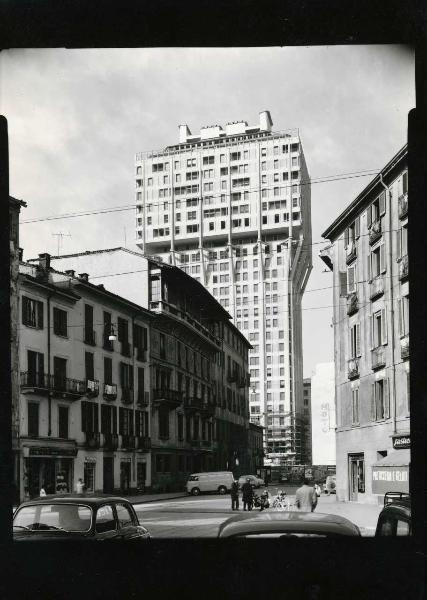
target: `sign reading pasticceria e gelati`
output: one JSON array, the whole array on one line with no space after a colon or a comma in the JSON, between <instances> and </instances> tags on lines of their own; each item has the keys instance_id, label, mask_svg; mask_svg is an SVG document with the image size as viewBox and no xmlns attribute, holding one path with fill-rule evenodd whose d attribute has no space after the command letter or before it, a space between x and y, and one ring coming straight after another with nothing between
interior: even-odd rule
<instances>
[{"instance_id":1,"label":"sign reading pasticceria e gelati","mask_svg":"<svg viewBox=\"0 0 427 600\"><path fill-rule=\"evenodd\" d=\"M383 466L372 466L372 493L377 494L383 494L392 491L404 492L409 493L409 466L389 466L385 465Z\"/></svg>"},{"instance_id":2,"label":"sign reading pasticceria e gelati","mask_svg":"<svg viewBox=\"0 0 427 600\"><path fill-rule=\"evenodd\" d=\"M405 449L410 448L410 435L401 435L397 436L393 436L393 448L396 449Z\"/></svg>"}]
</instances>

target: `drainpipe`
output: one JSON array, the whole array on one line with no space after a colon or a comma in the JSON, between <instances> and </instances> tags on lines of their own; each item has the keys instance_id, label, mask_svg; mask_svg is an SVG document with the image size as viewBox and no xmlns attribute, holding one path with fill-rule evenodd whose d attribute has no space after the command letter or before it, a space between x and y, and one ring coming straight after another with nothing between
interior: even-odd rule
<instances>
[{"instance_id":1,"label":"drainpipe","mask_svg":"<svg viewBox=\"0 0 427 600\"><path fill-rule=\"evenodd\" d=\"M394 313L393 282L393 271L392 248L392 215L389 189L383 181L382 173L379 174L381 184L385 190L387 202L386 204L389 216L388 222L389 228L389 240L388 247L389 269L388 286L389 290L390 306L391 338L392 379L392 384L393 400L392 407L393 429L393 434L397 433L396 416L396 377L395 354L395 336Z\"/></svg>"},{"instance_id":2,"label":"drainpipe","mask_svg":"<svg viewBox=\"0 0 427 600\"><path fill-rule=\"evenodd\" d=\"M51 416L52 410L51 403L52 405L51 396L51 334L50 325L51 321L50 312L50 300L51 296L50 293L47 297L47 348L48 376L48 437L50 437L52 433L51 430L51 423L52 419Z\"/></svg>"}]
</instances>

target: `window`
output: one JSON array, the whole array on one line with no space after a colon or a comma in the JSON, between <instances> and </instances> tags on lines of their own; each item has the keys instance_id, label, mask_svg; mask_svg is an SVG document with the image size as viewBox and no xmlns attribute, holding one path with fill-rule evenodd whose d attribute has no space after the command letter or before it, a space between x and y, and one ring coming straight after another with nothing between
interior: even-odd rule
<instances>
[{"instance_id":1,"label":"window","mask_svg":"<svg viewBox=\"0 0 427 600\"><path fill-rule=\"evenodd\" d=\"M372 348L376 348L387 343L386 311L385 309L381 309L373 314L371 317L371 340Z\"/></svg>"},{"instance_id":2,"label":"window","mask_svg":"<svg viewBox=\"0 0 427 600\"><path fill-rule=\"evenodd\" d=\"M133 519L131 514L128 509L125 505L118 503L117 502L116 507L117 517L120 529L121 528L134 525L133 524Z\"/></svg>"},{"instance_id":3,"label":"window","mask_svg":"<svg viewBox=\"0 0 427 600\"><path fill-rule=\"evenodd\" d=\"M350 329L350 358L355 358L360 356L360 324L354 324Z\"/></svg>"},{"instance_id":4,"label":"window","mask_svg":"<svg viewBox=\"0 0 427 600\"><path fill-rule=\"evenodd\" d=\"M385 254L385 246L386 245L382 244L373 249L370 255L370 260L368 264L370 267L370 278L374 279L382 273L386 271Z\"/></svg>"},{"instance_id":5,"label":"window","mask_svg":"<svg viewBox=\"0 0 427 600\"><path fill-rule=\"evenodd\" d=\"M28 402L28 437L39 437L39 404L35 402Z\"/></svg>"},{"instance_id":6,"label":"window","mask_svg":"<svg viewBox=\"0 0 427 600\"><path fill-rule=\"evenodd\" d=\"M190 225L187 225L187 233L197 233L198 231L198 224L194 224Z\"/></svg>"},{"instance_id":7,"label":"window","mask_svg":"<svg viewBox=\"0 0 427 600\"><path fill-rule=\"evenodd\" d=\"M108 385L112 385L112 359L108 357L104 357L104 384Z\"/></svg>"},{"instance_id":8,"label":"window","mask_svg":"<svg viewBox=\"0 0 427 600\"><path fill-rule=\"evenodd\" d=\"M133 366L126 363L120 362L120 384L122 388L127 389L133 389Z\"/></svg>"},{"instance_id":9,"label":"window","mask_svg":"<svg viewBox=\"0 0 427 600\"><path fill-rule=\"evenodd\" d=\"M384 215L386 211L385 200L386 200L385 191L380 194L380 195L372 204L367 210L367 219L368 227L371 227L372 224L378 221L380 217Z\"/></svg>"},{"instance_id":10,"label":"window","mask_svg":"<svg viewBox=\"0 0 427 600\"><path fill-rule=\"evenodd\" d=\"M44 374L44 354L27 350L27 363L28 367L27 382L28 385L33 385L36 387L45 387Z\"/></svg>"},{"instance_id":11,"label":"window","mask_svg":"<svg viewBox=\"0 0 427 600\"><path fill-rule=\"evenodd\" d=\"M27 326L34 327L39 329L43 329L43 302L35 300L25 296L22 296L22 323Z\"/></svg>"},{"instance_id":12,"label":"window","mask_svg":"<svg viewBox=\"0 0 427 600\"><path fill-rule=\"evenodd\" d=\"M90 433L96 433L99 431L98 416L98 404L93 402L81 401L81 428L83 432Z\"/></svg>"},{"instance_id":13,"label":"window","mask_svg":"<svg viewBox=\"0 0 427 600\"><path fill-rule=\"evenodd\" d=\"M91 352L85 352L85 376L86 380L94 381L94 354Z\"/></svg>"},{"instance_id":14,"label":"window","mask_svg":"<svg viewBox=\"0 0 427 600\"><path fill-rule=\"evenodd\" d=\"M409 296L405 296L399 299L399 333L401 337L406 336L409 332Z\"/></svg>"},{"instance_id":15,"label":"window","mask_svg":"<svg viewBox=\"0 0 427 600\"><path fill-rule=\"evenodd\" d=\"M66 359L54 356L54 386L56 390L66 390L66 369L67 361Z\"/></svg>"},{"instance_id":16,"label":"window","mask_svg":"<svg viewBox=\"0 0 427 600\"><path fill-rule=\"evenodd\" d=\"M187 167L197 166L196 165L196 158L191 158L187 159Z\"/></svg>"},{"instance_id":17,"label":"window","mask_svg":"<svg viewBox=\"0 0 427 600\"><path fill-rule=\"evenodd\" d=\"M383 420L389 418L389 404L388 383L388 379L382 379L372 384L372 395L371 397L372 403L371 407L372 411L371 417L373 421Z\"/></svg>"},{"instance_id":18,"label":"window","mask_svg":"<svg viewBox=\"0 0 427 600\"><path fill-rule=\"evenodd\" d=\"M184 440L184 418L182 414L178 414L177 417L178 438L180 441Z\"/></svg>"},{"instance_id":19,"label":"window","mask_svg":"<svg viewBox=\"0 0 427 600\"><path fill-rule=\"evenodd\" d=\"M352 424L354 425L358 425L359 423L359 389L357 388L351 390L352 398Z\"/></svg>"},{"instance_id":20,"label":"window","mask_svg":"<svg viewBox=\"0 0 427 600\"><path fill-rule=\"evenodd\" d=\"M103 533L116 530L116 522L114 516L113 510L111 505L104 505L97 510L96 523L96 533Z\"/></svg>"}]
</instances>

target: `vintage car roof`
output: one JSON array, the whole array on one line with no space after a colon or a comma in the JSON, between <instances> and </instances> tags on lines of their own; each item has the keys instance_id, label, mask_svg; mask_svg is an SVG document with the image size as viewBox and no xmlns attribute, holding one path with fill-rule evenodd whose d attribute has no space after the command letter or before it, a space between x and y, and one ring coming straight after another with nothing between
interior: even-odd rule
<instances>
[{"instance_id":1,"label":"vintage car roof","mask_svg":"<svg viewBox=\"0 0 427 600\"><path fill-rule=\"evenodd\" d=\"M95 506L102 504L109 501L114 502L125 502L129 503L130 502L123 497L99 494L95 495L85 494L63 494L59 495L49 495L21 503L18 508L31 505L43 505L55 503L61 504L62 503L66 504L71 502Z\"/></svg>"},{"instance_id":2,"label":"vintage car roof","mask_svg":"<svg viewBox=\"0 0 427 600\"><path fill-rule=\"evenodd\" d=\"M311 512L271 512L257 513L256 515L248 514L242 514L234 516L229 519L222 524L219 529L218 537L227 537L252 533L270 533L278 532L289 533L297 531L301 532L337 535L359 536L360 532L357 526L346 518L336 515Z\"/></svg>"}]
</instances>

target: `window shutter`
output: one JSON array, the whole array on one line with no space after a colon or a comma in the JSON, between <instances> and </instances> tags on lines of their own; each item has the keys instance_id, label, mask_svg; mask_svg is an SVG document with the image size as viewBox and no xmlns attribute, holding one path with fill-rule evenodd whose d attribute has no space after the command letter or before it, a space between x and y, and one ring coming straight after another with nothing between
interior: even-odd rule
<instances>
[{"instance_id":1,"label":"window shutter","mask_svg":"<svg viewBox=\"0 0 427 600\"><path fill-rule=\"evenodd\" d=\"M358 238L360 237L360 216L358 216L355 220L355 237Z\"/></svg>"},{"instance_id":2,"label":"window shutter","mask_svg":"<svg viewBox=\"0 0 427 600\"><path fill-rule=\"evenodd\" d=\"M130 389L133 389L134 387L134 373L133 366L131 365L128 366L129 370L129 385Z\"/></svg>"},{"instance_id":3,"label":"window shutter","mask_svg":"<svg viewBox=\"0 0 427 600\"><path fill-rule=\"evenodd\" d=\"M88 429L86 429L87 417L87 402L83 401L81 403L81 428L82 432L84 432Z\"/></svg>"},{"instance_id":4,"label":"window shutter","mask_svg":"<svg viewBox=\"0 0 427 600\"><path fill-rule=\"evenodd\" d=\"M22 322L25 326L26 325L28 324L27 313L28 300L24 295L22 298Z\"/></svg>"},{"instance_id":5,"label":"window shutter","mask_svg":"<svg viewBox=\"0 0 427 600\"><path fill-rule=\"evenodd\" d=\"M385 191L384 191L380 194L379 199L379 214L380 216L384 215L386 211L386 207L385 203L386 197Z\"/></svg>"},{"instance_id":6,"label":"window shutter","mask_svg":"<svg viewBox=\"0 0 427 600\"><path fill-rule=\"evenodd\" d=\"M371 270L371 254L368 254L367 259L367 278L368 282L371 281L372 277Z\"/></svg>"},{"instance_id":7,"label":"window shutter","mask_svg":"<svg viewBox=\"0 0 427 600\"><path fill-rule=\"evenodd\" d=\"M346 249L349 244L349 229L348 226L345 230L344 241L344 245Z\"/></svg>"},{"instance_id":8,"label":"window shutter","mask_svg":"<svg viewBox=\"0 0 427 600\"><path fill-rule=\"evenodd\" d=\"M356 355L357 357L361 356L360 345L360 324L356 324L355 326L356 344Z\"/></svg>"},{"instance_id":9,"label":"window shutter","mask_svg":"<svg viewBox=\"0 0 427 600\"><path fill-rule=\"evenodd\" d=\"M37 325L39 329L43 329L44 326L43 321L43 303L41 302L37 302Z\"/></svg>"},{"instance_id":10,"label":"window shutter","mask_svg":"<svg viewBox=\"0 0 427 600\"><path fill-rule=\"evenodd\" d=\"M402 190L403 194L407 193L408 191L408 172L404 172L402 178Z\"/></svg>"},{"instance_id":11,"label":"window shutter","mask_svg":"<svg viewBox=\"0 0 427 600\"><path fill-rule=\"evenodd\" d=\"M372 206L369 206L366 212L367 220L367 224L368 228L371 226L372 222Z\"/></svg>"},{"instance_id":12,"label":"window shutter","mask_svg":"<svg viewBox=\"0 0 427 600\"><path fill-rule=\"evenodd\" d=\"M134 434L134 412L131 410L129 410L129 434L132 435Z\"/></svg>"},{"instance_id":13,"label":"window shutter","mask_svg":"<svg viewBox=\"0 0 427 600\"><path fill-rule=\"evenodd\" d=\"M124 433L124 410L126 410L122 407L119 407L119 434L123 435Z\"/></svg>"},{"instance_id":14,"label":"window shutter","mask_svg":"<svg viewBox=\"0 0 427 600\"><path fill-rule=\"evenodd\" d=\"M124 372L125 364L122 362L118 363L120 364L119 368L120 382L121 387L125 386L124 385Z\"/></svg>"},{"instance_id":15,"label":"window shutter","mask_svg":"<svg viewBox=\"0 0 427 600\"><path fill-rule=\"evenodd\" d=\"M403 300L404 299L400 298L398 300L398 305L399 325L399 335L402 336L404 331L403 314Z\"/></svg>"},{"instance_id":16,"label":"window shutter","mask_svg":"<svg viewBox=\"0 0 427 600\"><path fill-rule=\"evenodd\" d=\"M376 407L375 394L376 384L372 382L371 387L371 420L374 421L376 420Z\"/></svg>"},{"instance_id":17,"label":"window shutter","mask_svg":"<svg viewBox=\"0 0 427 600\"><path fill-rule=\"evenodd\" d=\"M381 338L382 336L381 343L386 345L387 341L387 330L386 313L386 309L381 309Z\"/></svg>"},{"instance_id":18,"label":"window shutter","mask_svg":"<svg viewBox=\"0 0 427 600\"><path fill-rule=\"evenodd\" d=\"M93 430L94 433L98 433L99 431L99 407L98 403L94 403L96 404L92 404L93 409L94 413L94 417Z\"/></svg>"},{"instance_id":19,"label":"window shutter","mask_svg":"<svg viewBox=\"0 0 427 600\"><path fill-rule=\"evenodd\" d=\"M383 381L384 406L384 418L386 419L390 418L390 399L389 382L387 377Z\"/></svg>"},{"instance_id":20,"label":"window shutter","mask_svg":"<svg viewBox=\"0 0 427 600\"><path fill-rule=\"evenodd\" d=\"M398 229L396 233L396 253L397 257L401 257L402 255L402 245L401 234L402 230L400 229Z\"/></svg>"},{"instance_id":21,"label":"window shutter","mask_svg":"<svg viewBox=\"0 0 427 600\"><path fill-rule=\"evenodd\" d=\"M384 273L386 270L385 251L385 243L384 243L380 245L380 272Z\"/></svg>"},{"instance_id":22,"label":"window shutter","mask_svg":"<svg viewBox=\"0 0 427 600\"><path fill-rule=\"evenodd\" d=\"M340 272L339 272L340 292L340 296L342 297L346 297L347 295L347 273L346 271L342 271Z\"/></svg>"},{"instance_id":23,"label":"window shutter","mask_svg":"<svg viewBox=\"0 0 427 600\"><path fill-rule=\"evenodd\" d=\"M116 434L117 432L117 407L113 406L112 409L112 433Z\"/></svg>"}]
</instances>

